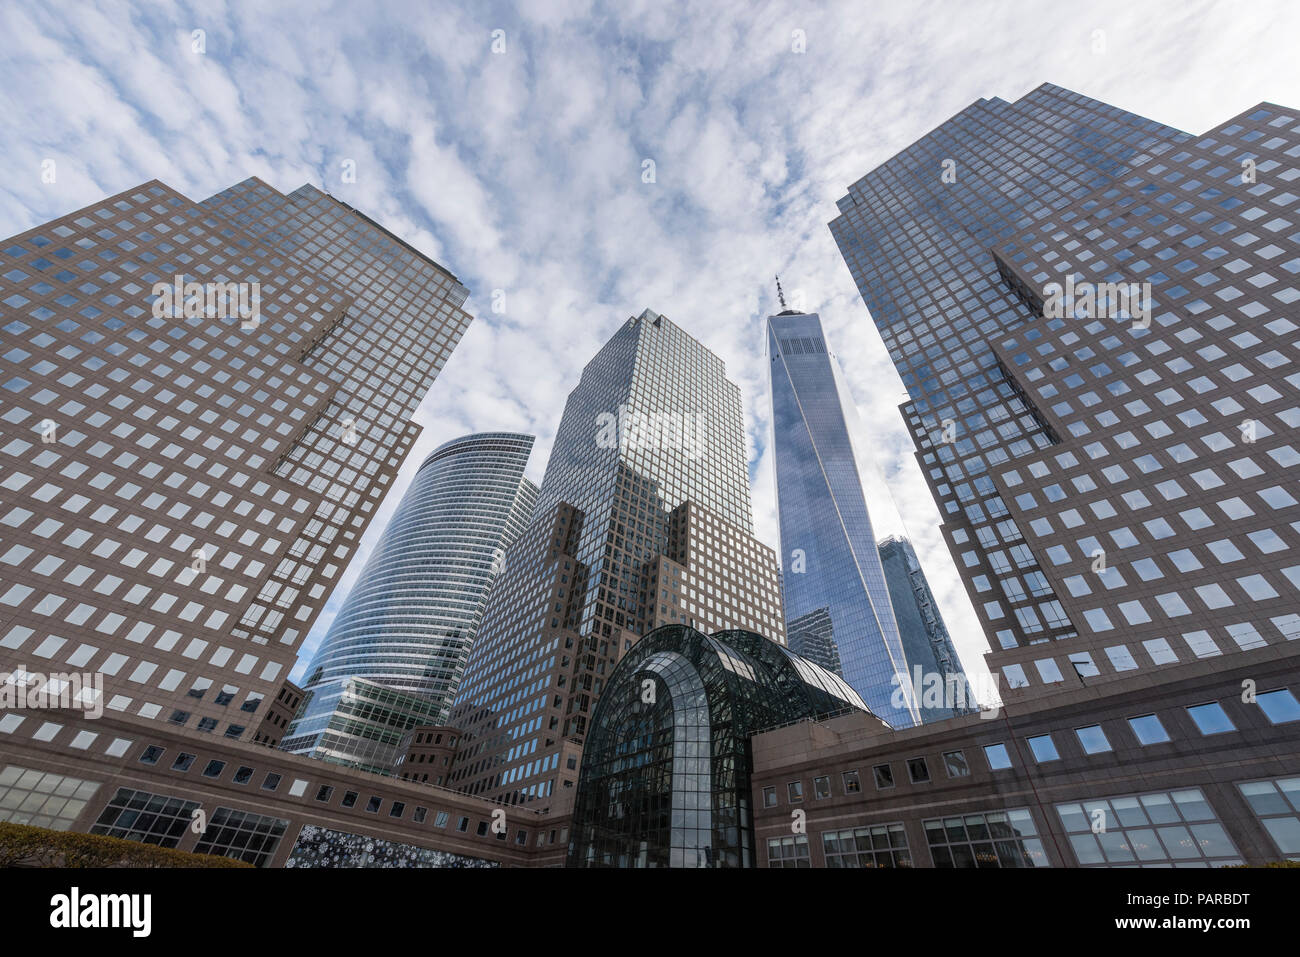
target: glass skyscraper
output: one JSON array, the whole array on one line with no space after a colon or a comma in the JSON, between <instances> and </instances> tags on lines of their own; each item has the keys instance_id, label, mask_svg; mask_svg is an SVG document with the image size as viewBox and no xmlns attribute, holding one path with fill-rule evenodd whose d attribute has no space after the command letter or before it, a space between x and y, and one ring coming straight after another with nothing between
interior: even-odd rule
<instances>
[{"instance_id":1,"label":"glass skyscraper","mask_svg":"<svg viewBox=\"0 0 1300 957\"><path fill-rule=\"evenodd\" d=\"M874 713L894 727L911 727L921 720L907 675L908 668L860 478L866 463L853 437L857 413L834 356L828 349L819 316L786 310L766 321L772 402L773 449L780 528L787 638L792 649L830 667L833 661L823 649L828 635L837 650L842 676Z\"/></svg>"},{"instance_id":2,"label":"glass skyscraper","mask_svg":"<svg viewBox=\"0 0 1300 957\"><path fill-rule=\"evenodd\" d=\"M313 659L303 688L311 697L280 747L333 761L386 770L394 763L403 734L416 724L437 724L445 721L482 616L486 597L501 568L505 552L531 517L538 489L524 476L534 437L511 433L480 433L446 442L429 455L421 466Z\"/></svg>"},{"instance_id":3,"label":"glass skyscraper","mask_svg":"<svg viewBox=\"0 0 1300 957\"><path fill-rule=\"evenodd\" d=\"M914 549L906 538L890 537L878 544L884 573L908 665L908 676L916 693L922 721L926 723L979 710L962 665Z\"/></svg>"},{"instance_id":4,"label":"glass skyscraper","mask_svg":"<svg viewBox=\"0 0 1300 957\"><path fill-rule=\"evenodd\" d=\"M1300 114L1266 102L1196 137L1054 86L1044 84L1013 104L995 98L976 102L851 186L830 229L910 394L902 409L944 520L943 531L993 648L989 666L1023 697L1232 654L1285 644L1300 634L1296 426L1300 424L1300 387L1295 372L1300 266Z\"/></svg>"}]
</instances>

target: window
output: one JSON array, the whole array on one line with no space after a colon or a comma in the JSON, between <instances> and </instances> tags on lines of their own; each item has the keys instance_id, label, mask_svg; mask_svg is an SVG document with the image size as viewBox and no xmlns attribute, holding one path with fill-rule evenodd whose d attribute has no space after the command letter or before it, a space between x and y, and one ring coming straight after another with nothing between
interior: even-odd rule
<instances>
[{"instance_id":1,"label":"window","mask_svg":"<svg viewBox=\"0 0 1300 957\"><path fill-rule=\"evenodd\" d=\"M1186 709L1202 735L1206 736L1233 731L1235 727L1218 701L1204 704L1190 707Z\"/></svg>"},{"instance_id":2,"label":"window","mask_svg":"<svg viewBox=\"0 0 1300 957\"><path fill-rule=\"evenodd\" d=\"M427 808L418 806L414 810L412 819L415 824L424 823L427 816Z\"/></svg>"},{"instance_id":3,"label":"window","mask_svg":"<svg viewBox=\"0 0 1300 957\"><path fill-rule=\"evenodd\" d=\"M924 757L908 759L907 764L910 781L915 784L926 783L930 782L930 774L928 769L928 765Z\"/></svg>"},{"instance_id":4,"label":"window","mask_svg":"<svg viewBox=\"0 0 1300 957\"><path fill-rule=\"evenodd\" d=\"M330 801L334 790L333 786L325 785L321 785L319 788L315 799L319 802L324 803Z\"/></svg>"},{"instance_id":5,"label":"window","mask_svg":"<svg viewBox=\"0 0 1300 957\"><path fill-rule=\"evenodd\" d=\"M984 750L990 771L995 771L1010 768L1012 764L1007 747L1002 743L984 746Z\"/></svg>"},{"instance_id":6,"label":"window","mask_svg":"<svg viewBox=\"0 0 1300 957\"><path fill-rule=\"evenodd\" d=\"M1109 752L1113 750L1102 728L1097 725L1076 729L1075 733L1085 753L1091 755Z\"/></svg>"},{"instance_id":7,"label":"window","mask_svg":"<svg viewBox=\"0 0 1300 957\"><path fill-rule=\"evenodd\" d=\"M970 775L970 768L962 750L944 752L943 756L946 773L951 778L965 777Z\"/></svg>"},{"instance_id":8,"label":"window","mask_svg":"<svg viewBox=\"0 0 1300 957\"><path fill-rule=\"evenodd\" d=\"M365 810L368 813L373 813L377 814L380 809L382 802L382 798L378 796L371 796L368 800Z\"/></svg>"},{"instance_id":9,"label":"window","mask_svg":"<svg viewBox=\"0 0 1300 957\"><path fill-rule=\"evenodd\" d=\"M279 786L281 779L281 775L276 773L268 773L265 778L262 784L262 789L270 791L275 791Z\"/></svg>"},{"instance_id":10,"label":"window","mask_svg":"<svg viewBox=\"0 0 1300 957\"><path fill-rule=\"evenodd\" d=\"M888 789L894 787L894 783L891 764L881 764L873 767L873 773L875 784L878 790Z\"/></svg>"},{"instance_id":11,"label":"window","mask_svg":"<svg viewBox=\"0 0 1300 957\"><path fill-rule=\"evenodd\" d=\"M151 745L146 748L139 758L140 763L148 765L155 765L165 752L163 748Z\"/></svg>"},{"instance_id":12,"label":"window","mask_svg":"<svg viewBox=\"0 0 1300 957\"><path fill-rule=\"evenodd\" d=\"M768 839L768 868L810 868L809 846L806 834Z\"/></svg>"},{"instance_id":13,"label":"window","mask_svg":"<svg viewBox=\"0 0 1300 957\"><path fill-rule=\"evenodd\" d=\"M404 815L405 806L404 802L394 801L390 807L389 816L393 818L400 818Z\"/></svg>"},{"instance_id":14,"label":"window","mask_svg":"<svg viewBox=\"0 0 1300 957\"><path fill-rule=\"evenodd\" d=\"M855 794L860 793L861 789L858 770L843 772L842 777L845 794Z\"/></svg>"},{"instance_id":15,"label":"window","mask_svg":"<svg viewBox=\"0 0 1300 957\"><path fill-rule=\"evenodd\" d=\"M488 832L488 821L481 820L478 824L476 835L480 837L486 836Z\"/></svg>"},{"instance_id":16,"label":"window","mask_svg":"<svg viewBox=\"0 0 1300 957\"><path fill-rule=\"evenodd\" d=\"M1021 868L1050 866L1041 842L1037 836L1032 816L1026 807L1007 810L925 820L923 824L932 859L936 868Z\"/></svg>"},{"instance_id":17,"label":"window","mask_svg":"<svg viewBox=\"0 0 1300 957\"><path fill-rule=\"evenodd\" d=\"M763 797L764 807L773 807L777 806L777 796L775 787L763 787Z\"/></svg>"},{"instance_id":18,"label":"window","mask_svg":"<svg viewBox=\"0 0 1300 957\"><path fill-rule=\"evenodd\" d=\"M901 823L891 823L831 832L823 832L821 836L826 868L897 868L912 867L912 862L905 829Z\"/></svg>"},{"instance_id":19,"label":"window","mask_svg":"<svg viewBox=\"0 0 1300 957\"><path fill-rule=\"evenodd\" d=\"M1059 760L1059 754L1050 733L1026 738L1027 743L1036 762L1040 764Z\"/></svg>"},{"instance_id":20,"label":"window","mask_svg":"<svg viewBox=\"0 0 1300 957\"><path fill-rule=\"evenodd\" d=\"M255 769L245 766L240 766L235 773L232 780L236 784L247 784L251 779Z\"/></svg>"},{"instance_id":21,"label":"window","mask_svg":"<svg viewBox=\"0 0 1300 957\"><path fill-rule=\"evenodd\" d=\"M202 773L204 777L215 778L219 778L225 766L225 762L217 760L210 760L205 767Z\"/></svg>"},{"instance_id":22,"label":"window","mask_svg":"<svg viewBox=\"0 0 1300 957\"><path fill-rule=\"evenodd\" d=\"M801 780L787 783L787 789L788 799L792 804L803 800L802 784Z\"/></svg>"},{"instance_id":23,"label":"window","mask_svg":"<svg viewBox=\"0 0 1300 957\"><path fill-rule=\"evenodd\" d=\"M469 820L468 816L462 816L458 819L457 830L461 832L467 832L468 828Z\"/></svg>"},{"instance_id":24,"label":"window","mask_svg":"<svg viewBox=\"0 0 1300 957\"><path fill-rule=\"evenodd\" d=\"M342 808L350 808L354 807L359 797L359 793L355 791L346 791L341 803Z\"/></svg>"},{"instance_id":25,"label":"window","mask_svg":"<svg viewBox=\"0 0 1300 957\"><path fill-rule=\"evenodd\" d=\"M1300 860L1300 777L1290 777L1238 784L1240 791L1281 853L1291 860Z\"/></svg>"},{"instance_id":26,"label":"window","mask_svg":"<svg viewBox=\"0 0 1300 957\"><path fill-rule=\"evenodd\" d=\"M200 806L198 802L183 800L179 798L120 788L91 828L91 833L126 839L175 849L193 819L193 812Z\"/></svg>"},{"instance_id":27,"label":"window","mask_svg":"<svg viewBox=\"0 0 1300 957\"><path fill-rule=\"evenodd\" d=\"M86 780L11 765L0 767L0 821L29 825L59 831L69 830L83 810L87 802L100 788L99 782Z\"/></svg>"},{"instance_id":28,"label":"window","mask_svg":"<svg viewBox=\"0 0 1300 957\"><path fill-rule=\"evenodd\" d=\"M1255 699L1273 725L1300 720L1300 706L1292 693L1286 688L1258 694Z\"/></svg>"},{"instance_id":29,"label":"window","mask_svg":"<svg viewBox=\"0 0 1300 957\"><path fill-rule=\"evenodd\" d=\"M195 853L212 854L241 860L259 867L264 866L273 856L289 824L287 820L217 806L207 827L195 847Z\"/></svg>"},{"instance_id":30,"label":"window","mask_svg":"<svg viewBox=\"0 0 1300 957\"><path fill-rule=\"evenodd\" d=\"M1129 724L1140 745L1145 746L1167 742L1171 740L1159 718L1154 714L1150 714L1127 719Z\"/></svg>"},{"instance_id":31,"label":"window","mask_svg":"<svg viewBox=\"0 0 1300 957\"><path fill-rule=\"evenodd\" d=\"M814 779L814 791L816 800L823 800L831 797L831 789L828 776L821 776Z\"/></svg>"},{"instance_id":32,"label":"window","mask_svg":"<svg viewBox=\"0 0 1300 957\"><path fill-rule=\"evenodd\" d=\"M1192 788L1171 792L1154 792L1059 804L1055 806L1079 866L1207 866L1220 866L1241 863L1234 846L1199 789Z\"/></svg>"},{"instance_id":33,"label":"window","mask_svg":"<svg viewBox=\"0 0 1300 957\"><path fill-rule=\"evenodd\" d=\"M172 769L183 772L187 771L193 763L196 757L194 754L185 753L181 752L173 762Z\"/></svg>"}]
</instances>

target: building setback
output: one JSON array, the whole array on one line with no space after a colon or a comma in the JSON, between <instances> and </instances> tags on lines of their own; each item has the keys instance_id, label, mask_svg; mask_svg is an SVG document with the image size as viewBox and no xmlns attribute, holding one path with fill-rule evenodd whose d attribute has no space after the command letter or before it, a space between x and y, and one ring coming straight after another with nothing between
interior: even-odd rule
<instances>
[{"instance_id":1,"label":"building setback","mask_svg":"<svg viewBox=\"0 0 1300 957\"><path fill-rule=\"evenodd\" d=\"M665 317L648 310L626 321L586 366L578 386L570 393L543 481L533 522L507 554L505 569L491 597L449 722L464 731L452 776L453 786L514 802L545 800L574 785L592 708L615 664L641 634L663 622L718 628L745 626L780 642L783 632L775 555L753 539L740 395L717 356Z\"/></svg>"},{"instance_id":2,"label":"building setback","mask_svg":"<svg viewBox=\"0 0 1300 957\"><path fill-rule=\"evenodd\" d=\"M198 204L152 181L0 243L0 369L4 437L0 442L0 667L7 671L100 673L107 711L235 738L250 738L288 675L295 653L420 429L409 419L471 319L461 308L467 292L451 274L342 203L307 185L286 196L253 178Z\"/></svg>"},{"instance_id":3,"label":"building setback","mask_svg":"<svg viewBox=\"0 0 1300 957\"><path fill-rule=\"evenodd\" d=\"M309 666L304 688L312 697L281 746L287 750L386 772L403 753L400 740L415 726L444 722L481 619L486 597L502 566L505 551L527 523L536 500L537 487L524 476L534 437L511 433L484 433L457 438L441 445L422 464Z\"/></svg>"}]
</instances>

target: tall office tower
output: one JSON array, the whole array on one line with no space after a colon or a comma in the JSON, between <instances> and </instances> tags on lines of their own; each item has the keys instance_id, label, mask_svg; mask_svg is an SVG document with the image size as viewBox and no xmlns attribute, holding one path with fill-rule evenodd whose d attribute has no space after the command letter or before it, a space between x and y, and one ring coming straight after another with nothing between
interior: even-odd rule
<instances>
[{"instance_id":1,"label":"tall office tower","mask_svg":"<svg viewBox=\"0 0 1300 957\"><path fill-rule=\"evenodd\" d=\"M445 721L481 618L487 594L501 567L505 551L526 525L536 501L537 487L524 476L534 437L511 433L484 433L461 437L441 445L422 464L312 661L303 690L312 694L302 715L290 728L282 749L386 772L403 753L400 740L413 726Z\"/></svg>"},{"instance_id":2,"label":"tall office tower","mask_svg":"<svg viewBox=\"0 0 1300 957\"><path fill-rule=\"evenodd\" d=\"M853 437L858 417L835 356L828 349L819 316L786 310L766 321L772 402L773 446L785 592L786 630L805 655L809 646L826 643L826 630L838 653L842 676L880 719L895 727L911 727L919 721L902 642L892 608L861 481L866 463ZM810 658L829 668L825 655Z\"/></svg>"},{"instance_id":3,"label":"tall office tower","mask_svg":"<svg viewBox=\"0 0 1300 957\"><path fill-rule=\"evenodd\" d=\"M573 787L593 704L614 665L640 635L663 622L718 628L743 626L776 640L783 638L775 555L753 539L740 392L716 355L666 318L648 310L624 323L588 364L565 406L531 525L507 553L505 570L493 591L450 720L465 732L452 777L454 787L515 802L548 798L557 788Z\"/></svg>"},{"instance_id":4,"label":"tall office tower","mask_svg":"<svg viewBox=\"0 0 1300 957\"><path fill-rule=\"evenodd\" d=\"M981 99L850 187L830 228L911 396L901 407L945 522L944 532L994 649L989 665L1024 697L1219 656L1283 645L1298 634L1300 511L1293 492L1300 453L1291 435L1300 418L1295 371L1300 228L1297 190L1300 120L1296 110L1263 103L1200 136L1192 136L1047 84L1015 102Z\"/></svg>"},{"instance_id":5,"label":"tall office tower","mask_svg":"<svg viewBox=\"0 0 1300 957\"><path fill-rule=\"evenodd\" d=\"M914 549L906 538L892 536L878 544L881 560L908 666L907 674L915 690L923 724L979 710L978 705Z\"/></svg>"},{"instance_id":6,"label":"tall office tower","mask_svg":"<svg viewBox=\"0 0 1300 957\"><path fill-rule=\"evenodd\" d=\"M291 668L300 644L420 430L410 417L471 319L461 306L468 292L450 273L354 210L307 185L286 196L253 178L198 204L154 180L14 237L0 251L0 376L4 435L0 442L0 671L102 674L108 710L234 738L251 738Z\"/></svg>"}]
</instances>

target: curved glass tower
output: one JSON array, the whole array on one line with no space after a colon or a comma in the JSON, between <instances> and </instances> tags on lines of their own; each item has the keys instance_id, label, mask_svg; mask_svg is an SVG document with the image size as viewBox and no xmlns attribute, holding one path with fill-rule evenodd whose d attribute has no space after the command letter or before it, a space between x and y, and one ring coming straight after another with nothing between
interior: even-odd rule
<instances>
[{"instance_id":1,"label":"curved glass tower","mask_svg":"<svg viewBox=\"0 0 1300 957\"><path fill-rule=\"evenodd\" d=\"M828 635L838 653L842 675L876 715L895 727L911 727L921 720L907 674L908 668L860 479L864 464L849 427L856 424L856 411L834 356L828 351L819 316L788 310L767 320L771 383L773 438L788 644L793 651L816 658ZM803 634L815 624L815 633Z\"/></svg>"},{"instance_id":2,"label":"curved glass tower","mask_svg":"<svg viewBox=\"0 0 1300 957\"><path fill-rule=\"evenodd\" d=\"M310 698L281 746L286 750L383 771L389 771L402 735L416 724L434 724L445 721L479 623L489 589L502 568L505 550L527 523L536 501L537 487L523 476L534 440L532 436L510 433L481 433L449 441L434 451L422 464L315 656L304 686Z\"/></svg>"},{"instance_id":3,"label":"curved glass tower","mask_svg":"<svg viewBox=\"0 0 1300 957\"><path fill-rule=\"evenodd\" d=\"M719 631L710 636L684 625L667 625L644 635L616 666L594 710L582 764L567 862L569 867L747 867L755 865L750 782L752 760L749 739L756 731L799 719L865 709L862 699L836 676L759 634L742 630Z\"/></svg>"}]
</instances>

